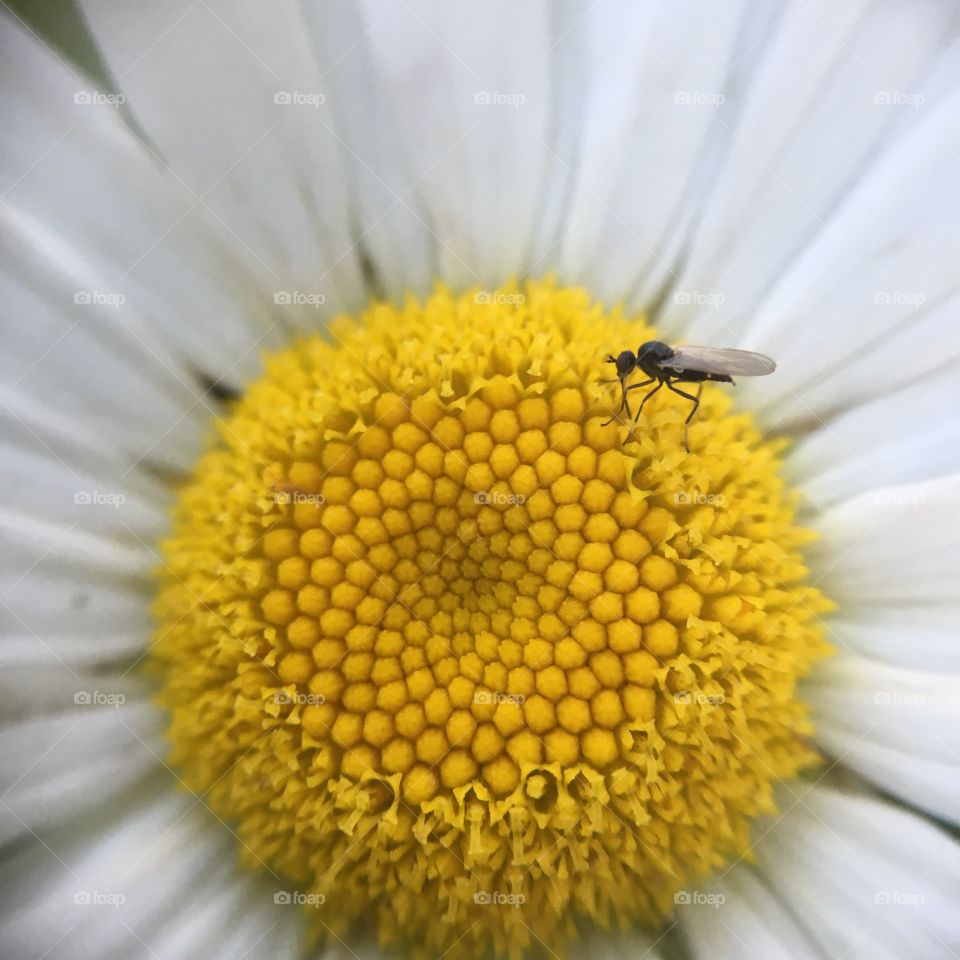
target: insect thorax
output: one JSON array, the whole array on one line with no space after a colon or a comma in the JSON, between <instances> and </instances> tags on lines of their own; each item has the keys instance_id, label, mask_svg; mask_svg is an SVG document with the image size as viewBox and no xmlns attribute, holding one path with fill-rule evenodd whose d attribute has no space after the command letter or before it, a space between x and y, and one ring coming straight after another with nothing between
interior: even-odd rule
<instances>
[{"instance_id":1,"label":"insect thorax","mask_svg":"<svg viewBox=\"0 0 960 960\"><path fill-rule=\"evenodd\" d=\"M646 341L638 348L637 357L637 364L650 376L657 377L662 373L661 364L672 357L674 352L672 347L661 341Z\"/></svg>"}]
</instances>

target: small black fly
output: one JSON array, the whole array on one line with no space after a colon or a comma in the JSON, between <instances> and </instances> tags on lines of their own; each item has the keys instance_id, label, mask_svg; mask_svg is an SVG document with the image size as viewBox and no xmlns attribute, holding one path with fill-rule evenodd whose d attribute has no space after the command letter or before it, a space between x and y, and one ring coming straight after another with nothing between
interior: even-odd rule
<instances>
[{"instance_id":1,"label":"small black fly","mask_svg":"<svg viewBox=\"0 0 960 960\"><path fill-rule=\"evenodd\" d=\"M738 349L691 346L673 347L661 341L648 341L640 346L636 354L628 350L615 357L608 355L606 362L616 364L617 379L604 382L619 382L622 393L621 404L616 413L604 426L613 422L625 408L636 424L646 402L665 385L673 392L691 401L693 406L685 421L685 446L689 452L687 441L687 430L699 406L703 382L707 381L733 383L732 375L745 376L760 376L772 373L776 368L776 363L766 355ZM631 414L628 399L629 391L648 386L655 382L655 386L644 396L635 415ZM637 368L649 377L644 381L627 386L626 379ZM699 383L696 395L677 389L676 383Z\"/></svg>"}]
</instances>

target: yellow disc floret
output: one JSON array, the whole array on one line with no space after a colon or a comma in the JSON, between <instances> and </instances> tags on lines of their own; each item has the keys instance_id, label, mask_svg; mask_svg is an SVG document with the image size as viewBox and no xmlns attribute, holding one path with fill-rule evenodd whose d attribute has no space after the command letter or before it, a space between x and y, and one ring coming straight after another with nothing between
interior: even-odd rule
<instances>
[{"instance_id":1,"label":"yellow disc floret","mask_svg":"<svg viewBox=\"0 0 960 960\"><path fill-rule=\"evenodd\" d=\"M246 861L269 869L323 905L310 910L320 931L344 935L354 923L373 917L380 940L423 957L475 957L488 950L516 957L537 941L558 952L583 918L602 924L655 923L672 908L673 894L690 880L748 851L750 819L772 809L772 786L815 761L795 683L826 650L817 617L829 604L808 584L800 550L810 536L794 525L793 501L779 475L780 442L768 442L719 389L708 387L684 448L687 401L661 390L638 420L603 425L620 402L603 357L654 338L643 322L590 303L585 293L544 282L457 297L441 288L425 302L374 306L359 322L337 321L332 338L306 339L267 360L267 373L240 398L179 498L156 608L160 624L153 650L171 720L172 758L186 783L236 829Z\"/></svg>"}]
</instances>

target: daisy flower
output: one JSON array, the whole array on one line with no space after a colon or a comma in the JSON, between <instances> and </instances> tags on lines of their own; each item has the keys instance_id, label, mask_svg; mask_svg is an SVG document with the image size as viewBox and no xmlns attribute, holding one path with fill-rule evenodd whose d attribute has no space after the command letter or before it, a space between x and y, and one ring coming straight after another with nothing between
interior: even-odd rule
<instances>
[{"instance_id":1,"label":"daisy flower","mask_svg":"<svg viewBox=\"0 0 960 960\"><path fill-rule=\"evenodd\" d=\"M9 11L2 18L3 186L2 522L2 940L7 958L352 957L954 957L960 949L960 900L957 585L960 569L957 293L960 127L956 12L951 3L524 3L449 7L407 0L351 4L156 3L133 11L80 0L89 54L52 45ZM706 386L694 419L687 396L622 392L605 360L652 340L750 349L776 358L775 376Z\"/></svg>"}]
</instances>

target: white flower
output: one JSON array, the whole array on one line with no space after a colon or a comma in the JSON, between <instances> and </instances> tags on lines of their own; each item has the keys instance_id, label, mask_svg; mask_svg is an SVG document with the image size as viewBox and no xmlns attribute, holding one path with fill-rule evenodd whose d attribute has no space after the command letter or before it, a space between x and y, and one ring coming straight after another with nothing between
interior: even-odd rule
<instances>
[{"instance_id":1,"label":"white flower","mask_svg":"<svg viewBox=\"0 0 960 960\"><path fill-rule=\"evenodd\" d=\"M958 588L960 580L960 326L957 322L960 117L955 13L952 4L718 3L331 4L153 3L131 11L90 0L81 4L107 68L102 89L7 14L0 39L5 146L0 162L5 344L0 360L3 479L0 680L3 864L0 939L9 958L297 956L307 896L237 865L237 839L163 764L165 720L135 668L147 651L154 545L166 527L172 479L193 466L218 403L259 371L259 353L370 299L428 293L435 281L493 292L507 277L553 273L604 300L646 310L666 338L766 351L779 361L777 376L736 386L737 399L771 433L794 437L787 471L809 506L804 520L820 532L811 576L838 605L828 629L838 655L819 664L803 687L830 770L815 782L784 784L779 817L756 824L756 862L739 862L681 895L665 941L610 933L589 944L589 956L653 957L674 940L693 957L954 957L960 949L960 848L945 828L960 821Z\"/></svg>"}]
</instances>

